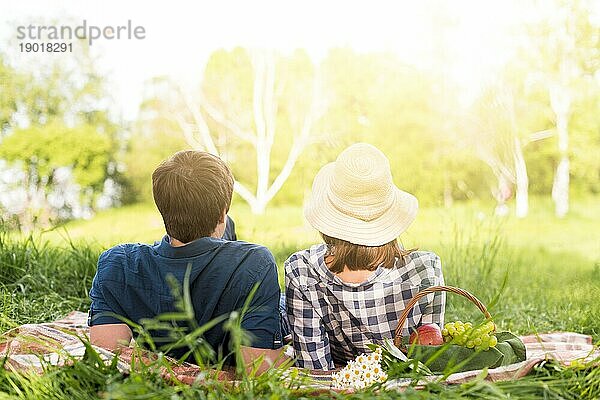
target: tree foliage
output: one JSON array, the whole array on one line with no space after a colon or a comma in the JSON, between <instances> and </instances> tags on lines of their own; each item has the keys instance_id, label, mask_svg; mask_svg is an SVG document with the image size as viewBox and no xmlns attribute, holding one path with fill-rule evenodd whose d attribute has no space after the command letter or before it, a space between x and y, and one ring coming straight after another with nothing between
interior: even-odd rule
<instances>
[{"instance_id":1,"label":"tree foliage","mask_svg":"<svg viewBox=\"0 0 600 400\"><path fill-rule=\"evenodd\" d=\"M96 71L95 64L86 47L81 47L67 59L47 59L34 70L13 68L0 53L0 129L0 217L16 221L22 229L31 229L36 225L45 226L63 219L89 215L96 206L95 201L102 195L106 195L101 203L107 205L113 202L118 191L117 184L119 177L117 160L119 151L122 130L108 111L108 100L104 86L104 77Z\"/></svg>"},{"instance_id":2,"label":"tree foliage","mask_svg":"<svg viewBox=\"0 0 600 400\"><path fill-rule=\"evenodd\" d=\"M0 148L0 158L14 164L23 174L23 179L15 183L11 189L19 191L20 205L15 213L20 229L29 230L36 226L47 226L67 216L83 217L86 209L91 209L99 194L103 191L111 156L112 144L107 136L98 132L97 128L88 124L70 128L59 122L55 121L42 126L37 125L22 129L17 129L4 139ZM69 193L75 193L76 199L72 198ZM50 201L53 196L55 201Z\"/></svg>"},{"instance_id":3,"label":"tree foliage","mask_svg":"<svg viewBox=\"0 0 600 400\"><path fill-rule=\"evenodd\" d=\"M451 204L454 200L499 198L500 180L504 186L505 203L516 194L517 175L533 195L550 195L557 154L548 94L543 87L531 81L530 72L518 58L511 62L468 108L461 105L453 94L457 89L442 77L406 64L392 53L357 53L349 49L332 49L319 65L313 65L301 51L278 59L276 135L272 145L269 181L273 181L285 162L302 118L310 104L311 84L315 68L319 69L321 85L320 98L329 106L314 125L311 139L283 187L272 200L273 204L301 204L318 169L327 162L333 161L342 149L354 142L367 141L381 148L389 158L397 184L418 196L422 205ZM197 106L219 154L231 165L237 179L252 188L257 186L256 152L250 137L257 128L253 106L254 77L251 53L243 49L215 52L207 64ZM156 164L173 150L186 147L181 125L174 122L172 116L179 110L189 110L180 89L163 81L144 105L144 127L139 133L152 131L152 140L132 145L145 149L132 157L132 165L138 165L152 153L156 154L139 179L149 189L149 175ZM573 146L577 146L577 154L573 162L573 185L586 193L597 191L598 163L593 155L599 148L597 138L600 118L596 111L599 90L593 84L577 104L577 111L572 117Z\"/></svg>"},{"instance_id":4,"label":"tree foliage","mask_svg":"<svg viewBox=\"0 0 600 400\"><path fill-rule=\"evenodd\" d=\"M42 126L38 125L23 129L17 129L9 136L4 139L0 148L0 157L10 162L21 162L26 171L33 171L39 183L51 183L54 172L59 168L64 167L71 168L76 182L80 186L97 191L102 189L106 175L106 171L111 158L112 145L110 139L105 135L99 133L96 127L88 124L70 128L59 122L53 122Z\"/></svg>"}]
</instances>

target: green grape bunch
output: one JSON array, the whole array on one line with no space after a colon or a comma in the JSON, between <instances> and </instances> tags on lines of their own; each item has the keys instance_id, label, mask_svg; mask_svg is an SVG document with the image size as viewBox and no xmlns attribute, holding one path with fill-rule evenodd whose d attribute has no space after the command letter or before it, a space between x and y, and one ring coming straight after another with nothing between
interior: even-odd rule
<instances>
[{"instance_id":1,"label":"green grape bunch","mask_svg":"<svg viewBox=\"0 0 600 400\"><path fill-rule=\"evenodd\" d=\"M494 323L490 320L477 327L473 327L472 323L468 322L464 323L460 321L446 323L442 331L442 335L445 343L451 342L458 345L480 351L486 351L493 347L495 347L498 342L496 337L494 334L496 327Z\"/></svg>"}]
</instances>

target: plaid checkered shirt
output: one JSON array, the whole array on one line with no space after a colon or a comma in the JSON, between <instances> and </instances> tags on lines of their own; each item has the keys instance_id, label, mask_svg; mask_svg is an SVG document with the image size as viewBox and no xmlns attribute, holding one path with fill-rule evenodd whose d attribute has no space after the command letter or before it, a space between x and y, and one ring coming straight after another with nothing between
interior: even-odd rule
<instances>
[{"instance_id":1,"label":"plaid checkered shirt","mask_svg":"<svg viewBox=\"0 0 600 400\"><path fill-rule=\"evenodd\" d=\"M314 370L330 370L343 365L361 353L369 351L367 343L383 343L384 339L393 337L400 316L409 300L419 291L428 287L444 284L440 258L432 252L415 251L402 259L397 259L394 268L379 266L365 282L358 284L344 282L329 270L324 261L327 248L324 243L293 254L285 263L286 305L292 333L293 346L298 367ZM445 293L439 292L422 298L411 311L403 328L403 335L408 335L410 329L429 323L443 324L445 304Z\"/></svg>"}]
</instances>

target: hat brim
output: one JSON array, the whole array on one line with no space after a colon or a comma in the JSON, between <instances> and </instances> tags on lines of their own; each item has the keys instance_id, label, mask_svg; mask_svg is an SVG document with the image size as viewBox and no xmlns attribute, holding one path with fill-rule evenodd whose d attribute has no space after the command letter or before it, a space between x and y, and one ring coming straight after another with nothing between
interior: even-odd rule
<instances>
[{"instance_id":1,"label":"hat brim","mask_svg":"<svg viewBox=\"0 0 600 400\"><path fill-rule=\"evenodd\" d=\"M323 234L355 244L370 246L380 246L398 238L410 225L416 217L418 206L418 201L415 196L394 186L394 200L390 208L377 218L367 221L345 214L333 205L326 192L332 180L335 164L331 163L324 166L315 177L313 184L311 197L305 206L304 213L307 220L313 227Z\"/></svg>"}]
</instances>

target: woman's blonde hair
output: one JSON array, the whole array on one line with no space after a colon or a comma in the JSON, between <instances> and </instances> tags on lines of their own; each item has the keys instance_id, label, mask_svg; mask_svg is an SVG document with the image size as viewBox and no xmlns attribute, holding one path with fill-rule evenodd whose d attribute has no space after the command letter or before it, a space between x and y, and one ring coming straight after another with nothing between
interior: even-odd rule
<instances>
[{"instance_id":1,"label":"woman's blonde hair","mask_svg":"<svg viewBox=\"0 0 600 400\"><path fill-rule=\"evenodd\" d=\"M394 268L397 258L402 262L404 257L417 249L403 250L396 239L380 246L368 246L355 244L339 239L331 237L321 233L323 239L327 245L326 263L330 271L334 273L341 273L346 266L349 270L368 270L373 271L380 265L386 268Z\"/></svg>"}]
</instances>

